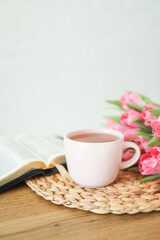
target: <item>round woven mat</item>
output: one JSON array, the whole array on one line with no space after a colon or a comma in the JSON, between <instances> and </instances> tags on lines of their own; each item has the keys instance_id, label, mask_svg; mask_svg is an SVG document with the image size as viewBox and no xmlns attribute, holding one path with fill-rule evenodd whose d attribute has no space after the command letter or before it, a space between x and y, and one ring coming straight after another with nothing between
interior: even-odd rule
<instances>
[{"instance_id":1,"label":"round woven mat","mask_svg":"<svg viewBox=\"0 0 160 240\"><path fill-rule=\"evenodd\" d=\"M49 200L55 204L63 205L67 207L73 208L77 208L83 210L89 211L100 214L114 213L115 214L122 214L126 213L133 214L140 212L160 211L160 179L144 183L140 183L138 180L142 177L139 173L122 170L119 175L116 181L108 186L102 188L96 189L91 189L82 187L71 181L65 179L58 173L54 175L46 177L36 177L26 181L27 185L34 191L45 199Z\"/></svg>"}]
</instances>

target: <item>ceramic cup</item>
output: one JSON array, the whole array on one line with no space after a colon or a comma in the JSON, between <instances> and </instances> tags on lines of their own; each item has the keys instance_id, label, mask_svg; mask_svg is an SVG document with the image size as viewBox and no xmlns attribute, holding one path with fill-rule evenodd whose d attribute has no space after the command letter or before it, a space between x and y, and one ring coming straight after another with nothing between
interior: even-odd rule
<instances>
[{"instance_id":1,"label":"ceramic cup","mask_svg":"<svg viewBox=\"0 0 160 240\"><path fill-rule=\"evenodd\" d=\"M97 188L105 186L115 181L118 175L120 169L124 169L129 167L136 163L140 156L140 149L135 143L131 142L124 142L123 134L119 132L114 130L102 129L89 129L85 130L81 130L68 133L64 138L64 144L66 155L66 160L68 168L69 173L72 179L78 184L85 187L92 188ZM112 135L117 138L115 141L105 142L81 142L76 140L72 140L71 137L81 134L86 134L89 133L97 133L102 134L100 133ZM123 151L128 148L134 148L135 152L134 156L130 159L122 163L122 155Z\"/></svg>"}]
</instances>

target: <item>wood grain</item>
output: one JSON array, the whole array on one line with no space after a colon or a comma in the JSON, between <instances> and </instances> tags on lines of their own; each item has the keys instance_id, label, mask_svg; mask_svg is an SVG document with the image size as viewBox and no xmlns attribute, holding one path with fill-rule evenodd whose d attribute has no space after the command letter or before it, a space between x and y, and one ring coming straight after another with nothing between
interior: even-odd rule
<instances>
[{"instance_id":1,"label":"wood grain","mask_svg":"<svg viewBox=\"0 0 160 240\"><path fill-rule=\"evenodd\" d=\"M103 215L99 215L92 213L75 209L70 209L63 206L55 205L38 196L29 188L23 183L0 194L0 239L5 240L24 239L30 240L35 239L44 240L51 239L62 240L84 239L82 240L95 239L103 239L108 240L112 239L119 240L126 240L139 239L137 240L159 239L160 233L160 216L159 212L141 213L134 215L117 215L111 214Z\"/></svg>"}]
</instances>

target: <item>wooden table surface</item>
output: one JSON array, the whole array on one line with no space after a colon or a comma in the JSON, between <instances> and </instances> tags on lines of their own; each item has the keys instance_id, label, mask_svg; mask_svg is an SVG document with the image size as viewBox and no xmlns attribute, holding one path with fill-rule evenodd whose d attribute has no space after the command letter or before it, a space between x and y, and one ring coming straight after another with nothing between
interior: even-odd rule
<instances>
[{"instance_id":1,"label":"wooden table surface","mask_svg":"<svg viewBox=\"0 0 160 240\"><path fill-rule=\"evenodd\" d=\"M126 214L122 215L116 215L112 214L100 215L80 210L67 208L63 206L55 205L49 201L47 201L37 195L28 187L23 183L19 184L19 185L0 194L0 239L5 240L15 240L13 239L28 240L32 239L41 240L55 239L58 240L76 239L87 240L91 239L120 240L130 240L134 239L141 240L160 239L160 212L143 213L139 213L135 215L130 215Z\"/></svg>"}]
</instances>

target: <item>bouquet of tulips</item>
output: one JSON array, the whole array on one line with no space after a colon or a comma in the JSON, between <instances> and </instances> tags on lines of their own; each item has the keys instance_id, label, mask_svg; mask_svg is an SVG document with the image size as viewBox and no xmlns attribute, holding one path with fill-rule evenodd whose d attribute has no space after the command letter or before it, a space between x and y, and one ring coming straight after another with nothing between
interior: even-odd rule
<instances>
[{"instance_id":1,"label":"bouquet of tulips","mask_svg":"<svg viewBox=\"0 0 160 240\"><path fill-rule=\"evenodd\" d=\"M134 141L139 147L141 151L141 155L136 165L136 166L127 169L133 171L138 171L144 176L139 182L144 182L154 180L160 178L160 105L154 102L150 99L144 95L133 92L126 91L122 96L120 100L113 100L106 101L110 104L112 104L119 108L122 112L121 116L107 116L107 124L108 128L120 131L124 136L124 141ZM123 161L128 160L134 153L133 149L129 149L123 153Z\"/></svg>"}]
</instances>

